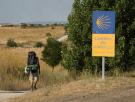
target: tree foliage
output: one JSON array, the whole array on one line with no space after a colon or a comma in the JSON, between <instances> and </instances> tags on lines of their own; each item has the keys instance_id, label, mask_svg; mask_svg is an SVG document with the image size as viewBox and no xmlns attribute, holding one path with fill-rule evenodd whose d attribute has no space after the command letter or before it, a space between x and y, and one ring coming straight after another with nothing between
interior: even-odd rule
<instances>
[{"instance_id":1,"label":"tree foliage","mask_svg":"<svg viewBox=\"0 0 135 102\"><path fill-rule=\"evenodd\" d=\"M54 67L59 64L59 63L61 60L61 48L62 44L54 39L52 38L48 38L47 40L47 44L45 46L43 51L42 52L43 61L44 61L49 65L53 67L53 71L54 69Z\"/></svg>"},{"instance_id":2,"label":"tree foliage","mask_svg":"<svg viewBox=\"0 0 135 102\"><path fill-rule=\"evenodd\" d=\"M107 70L109 70L118 67L122 69L120 70L126 70L133 64L135 52L135 6L135 1L133 0L74 0L72 11L68 18L68 24L67 31L69 38L69 42L63 47L62 64L68 69L81 70L89 69L93 71L94 72L100 71L101 63L101 58L96 58L91 56L92 46L91 41L92 43L92 12L95 10L114 10L116 13L116 56L113 58L107 58L106 63Z\"/></svg>"}]
</instances>

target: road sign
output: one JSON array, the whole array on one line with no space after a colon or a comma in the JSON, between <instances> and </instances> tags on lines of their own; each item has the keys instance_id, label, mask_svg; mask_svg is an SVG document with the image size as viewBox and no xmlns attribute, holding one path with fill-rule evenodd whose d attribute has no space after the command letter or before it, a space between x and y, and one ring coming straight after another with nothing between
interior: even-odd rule
<instances>
[{"instance_id":1,"label":"road sign","mask_svg":"<svg viewBox=\"0 0 135 102\"><path fill-rule=\"evenodd\" d=\"M110 57L114 57L115 55L115 35L113 34L93 34L92 37L92 56L99 56Z\"/></svg>"},{"instance_id":2,"label":"road sign","mask_svg":"<svg viewBox=\"0 0 135 102\"><path fill-rule=\"evenodd\" d=\"M92 31L93 32L92 37L92 56L102 56L102 78L104 81L105 77L105 57L114 57L115 55L115 12L113 11L94 11L93 13L92 20L93 24Z\"/></svg>"},{"instance_id":3,"label":"road sign","mask_svg":"<svg viewBox=\"0 0 135 102\"><path fill-rule=\"evenodd\" d=\"M92 35L92 56L99 56L110 57L114 57L115 55L115 12L113 11L94 11L93 14L92 19L93 23L92 27L93 25L92 30L93 34Z\"/></svg>"}]
</instances>

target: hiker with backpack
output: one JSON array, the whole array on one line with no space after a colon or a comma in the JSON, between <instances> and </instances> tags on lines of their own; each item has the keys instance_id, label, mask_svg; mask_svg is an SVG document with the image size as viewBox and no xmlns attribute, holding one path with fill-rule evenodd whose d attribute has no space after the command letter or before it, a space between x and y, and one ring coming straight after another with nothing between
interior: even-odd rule
<instances>
[{"instance_id":1,"label":"hiker with backpack","mask_svg":"<svg viewBox=\"0 0 135 102\"><path fill-rule=\"evenodd\" d=\"M32 92L34 89L37 89L37 85L36 87L39 78L40 72L40 66L38 57L37 57L35 52L33 51L32 51L28 52L28 54L27 65L25 69L25 73L29 75L29 78L31 85Z\"/></svg>"}]
</instances>

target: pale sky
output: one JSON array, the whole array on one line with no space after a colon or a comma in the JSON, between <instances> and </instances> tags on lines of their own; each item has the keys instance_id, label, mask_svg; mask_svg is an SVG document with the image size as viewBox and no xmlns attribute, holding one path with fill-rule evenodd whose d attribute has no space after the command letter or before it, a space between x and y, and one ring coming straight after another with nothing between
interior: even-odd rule
<instances>
[{"instance_id":1,"label":"pale sky","mask_svg":"<svg viewBox=\"0 0 135 102\"><path fill-rule=\"evenodd\" d=\"M14 23L31 22L46 22L55 21L53 22L62 21L67 21L67 18L70 13L72 8L73 0L0 0L0 23Z\"/></svg>"}]
</instances>

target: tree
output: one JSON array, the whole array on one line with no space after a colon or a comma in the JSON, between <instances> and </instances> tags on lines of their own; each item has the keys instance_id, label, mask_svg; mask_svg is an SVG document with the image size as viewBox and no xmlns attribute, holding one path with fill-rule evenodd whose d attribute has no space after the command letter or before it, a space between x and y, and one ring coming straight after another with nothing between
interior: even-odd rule
<instances>
[{"instance_id":1,"label":"tree","mask_svg":"<svg viewBox=\"0 0 135 102\"><path fill-rule=\"evenodd\" d=\"M83 65L84 65L83 60L83 52L82 52L80 47L81 47L82 42L81 42L82 26L81 22L82 18L81 13L81 4L80 0L75 0L73 6L72 13L69 15L68 20L69 22L67 26L69 28L67 28L69 40L72 42L70 43L68 43L66 47L65 45L63 48L63 53L62 55L63 59L62 63L64 67L68 69L70 71L74 70L77 71L82 71Z\"/></svg>"},{"instance_id":2,"label":"tree","mask_svg":"<svg viewBox=\"0 0 135 102\"><path fill-rule=\"evenodd\" d=\"M67 43L63 49L62 62L63 66L67 68L69 70L76 70L76 72L81 72L86 69L90 69L94 72L98 70L98 68L100 60L99 58L96 59L91 57L91 47L92 29L91 31L92 26L92 22L91 17L92 19L92 13L93 9L92 9L94 5L93 6L93 1L88 0L84 0L80 1L81 0L75 0L73 5L72 12L69 16L68 19L68 28L67 28L69 40L70 43Z\"/></svg>"},{"instance_id":3,"label":"tree","mask_svg":"<svg viewBox=\"0 0 135 102\"><path fill-rule=\"evenodd\" d=\"M124 50L123 48L124 52L123 50L124 53L123 58L123 62L125 70L129 70L128 69L130 63L129 61L131 60L128 60L132 57L130 56L129 55L131 47L131 42L135 37L134 32L135 34L135 27L134 29L133 25L135 21L135 9L134 4L135 6L135 1L133 0L127 0L129 1L125 0L121 0L121 3L120 3L122 6L120 9L121 12L119 13L123 16L121 16L122 32L123 33L122 35L124 38L125 39L124 44Z\"/></svg>"},{"instance_id":4,"label":"tree","mask_svg":"<svg viewBox=\"0 0 135 102\"><path fill-rule=\"evenodd\" d=\"M47 44L45 46L43 51L42 52L42 58L43 56L42 60L46 62L48 65L52 66L53 69L51 70L53 71L55 66L59 64L61 60L61 48L62 44L54 39L52 38L48 38L47 40Z\"/></svg>"},{"instance_id":5,"label":"tree","mask_svg":"<svg viewBox=\"0 0 135 102\"><path fill-rule=\"evenodd\" d=\"M74 0L72 11L68 18L67 31L68 36L69 38L69 42L67 42L63 48L62 60L62 64L68 69L72 69L82 71L85 69L89 69L95 71L100 71L101 63L101 58L95 58L91 56L91 52L92 32L92 12L95 10L114 10L116 13L116 57L114 58L107 58L107 64L106 62L107 69L108 71L113 68L118 67L122 69L120 70L127 70L127 68L132 64L130 64L132 61L128 59L134 59L132 58L134 54L134 52L133 54L134 48L135 28L135 9L134 4L135 6L135 1L133 0L84 0Z\"/></svg>"}]
</instances>

